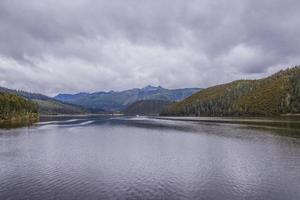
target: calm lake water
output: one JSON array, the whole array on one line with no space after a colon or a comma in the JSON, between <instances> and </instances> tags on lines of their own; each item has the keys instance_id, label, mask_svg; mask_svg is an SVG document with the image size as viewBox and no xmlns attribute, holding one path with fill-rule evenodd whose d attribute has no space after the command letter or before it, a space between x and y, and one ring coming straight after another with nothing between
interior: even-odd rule
<instances>
[{"instance_id":1,"label":"calm lake water","mask_svg":"<svg viewBox=\"0 0 300 200\"><path fill-rule=\"evenodd\" d=\"M300 133L297 129L277 128L240 124L214 123L216 122L179 121L147 118L111 117L86 117L84 118L58 118L48 119L33 126L24 128L0 130L0 199L31 199L35 200L60 199L196 199L225 199L300 200Z\"/></svg>"}]
</instances>

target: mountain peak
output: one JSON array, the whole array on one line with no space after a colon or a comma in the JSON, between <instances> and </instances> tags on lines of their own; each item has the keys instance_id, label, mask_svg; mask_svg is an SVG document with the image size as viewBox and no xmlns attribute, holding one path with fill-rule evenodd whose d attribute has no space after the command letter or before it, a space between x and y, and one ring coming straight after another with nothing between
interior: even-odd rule
<instances>
[{"instance_id":1,"label":"mountain peak","mask_svg":"<svg viewBox=\"0 0 300 200\"><path fill-rule=\"evenodd\" d=\"M141 89L144 91L154 91L159 89L163 89L162 88L161 86L156 87L151 85L149 85Z\"/></svg>"}]
</instances>

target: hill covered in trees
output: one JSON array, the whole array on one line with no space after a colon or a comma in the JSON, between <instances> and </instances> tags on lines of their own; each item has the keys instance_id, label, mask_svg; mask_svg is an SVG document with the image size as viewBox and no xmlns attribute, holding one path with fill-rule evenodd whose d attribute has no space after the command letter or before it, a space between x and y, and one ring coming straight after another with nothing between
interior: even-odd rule
<instances>
[{"instance_id":1,"label":"hill covered in trees","mask_svg":"<svg viewBox=\"0 0 300 200\"><path fill-rule=\"evenodd\" d=\"M293 114L300 113L300 66L298 66L293 68L281 71L264 79L254 80L240 80L225 84L219 85L202 90L186 99L171 106L162 112L161 115L184 116L276 116L284 114Z\"/></svg>"},{"instance_id":2,"label":"hill covered in trees","mask_svg":"<svg viewBox=\"0 0 300 200\"><path fill-rule=\"evenodd\" d=\"M173 103L173 102L168 101L156 100L141 100L136 102L135 102L132 104L131 104L121 112L125 114L126 115L158 115L165 109Z\"/></svg>"},{"instance_id":3,"label":"hill covered in trees","mask_svg":"<svg viewBox=\"0 0 300 200\"><path fill-rule=\"evenodd\" d=\"M55 114L83 114L88 112L87 110L79 106L74 105L62 102L42 94L26 92L24 91L12 90L7 88L1 87L0 88L0 92L4 93L5 94L10 94L19 96L36 103L38 107L38 110L40 114Z\"/></svg>"},{"instance_id":4,"label":"hill covered in trees","mask_svg":"<svg viewBox=\"0 0 300 200\"><path fill-rule=\"evenodd\" d=\"M16 95L0 92L0 121L16 121L23 120L21 121L27 120L25 121L29 120L36 121L38 118L38 105L30 101Z\"/></svg>"},{"instance_id":5,"label":"hill covered in trees","mask_svg":"<svg viewBox=\"0 0 300 200\"><path fill-rule=\"evenodd\" d=\"M151 100L174 101L179 101L199 91L199 88L194 88L172 89L167 89L159 86L157 87L152 86L148 86L140 89L136 88L128 90L116 92L117 91L101 92L89 93L67 94L60 94L53 98L61 101L73 104L78 105L91 110L95 112L99 111L119 111L125 109L129 105L137 101L142 100Z\"/></svg>"}]
</instances>

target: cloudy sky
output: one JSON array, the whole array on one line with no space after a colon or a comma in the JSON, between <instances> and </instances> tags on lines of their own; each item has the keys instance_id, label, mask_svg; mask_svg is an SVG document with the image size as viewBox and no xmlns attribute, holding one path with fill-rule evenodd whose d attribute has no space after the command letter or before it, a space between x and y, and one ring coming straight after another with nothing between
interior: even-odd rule
<instances>
[{"instance_id":1,"label":"cloudy sky","mask_svg":"<svg viewBox=\"0 0 300 200\"><path fill-rule=\"evenodd\" d=\"M161 85L168 88L189 87L206 87L216 84L227 82L235 79L258 78L268 75L280 69L300 64L300 0L137 0L5 0L0 0L0 85L6 87L44 93L50 95L62 92L97 91L108 90L121 90L134 87L142 87L148 85Z\"/></svg>"}]
</instances>

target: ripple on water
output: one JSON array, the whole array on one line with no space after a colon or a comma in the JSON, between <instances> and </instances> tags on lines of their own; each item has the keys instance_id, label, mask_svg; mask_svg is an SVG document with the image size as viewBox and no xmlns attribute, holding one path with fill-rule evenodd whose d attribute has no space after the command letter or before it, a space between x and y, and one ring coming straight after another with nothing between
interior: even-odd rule
<instances>
[{"instance_id":1,"label":"ripple on water","mask_svg":"<svg viewBox=\"0 0 300 200\"><path fill-rule=\"evenodd\" d=\"M139 119L122 117L102 120L93 118L64 120L39 123L36 127L14 130L10 137L0 134L0 199L132 199L258 199L300 199L300 139L277 135L272 130L264 131L245 127L207 124L201 124L193 122L179 122L145 118Z\"/></svg>"}]
</instances>

